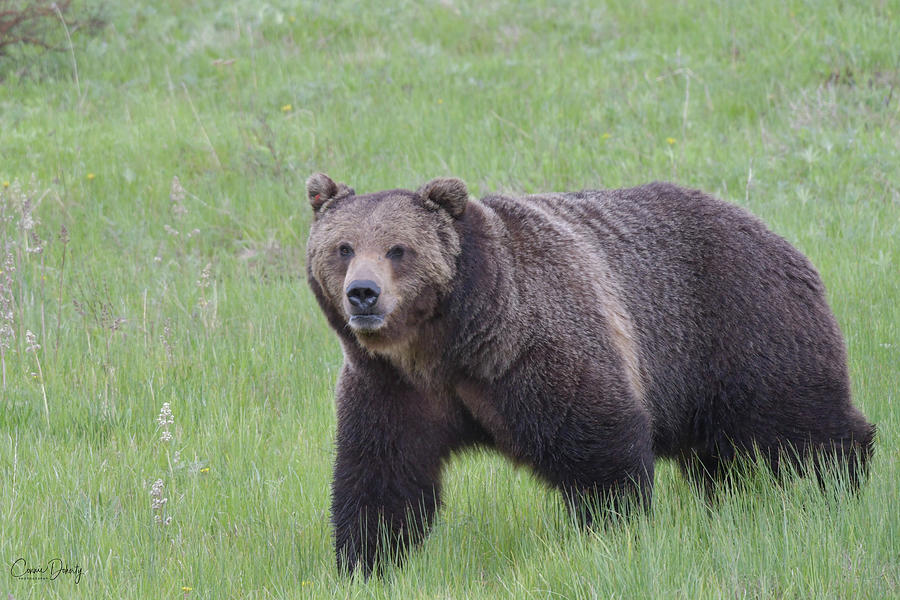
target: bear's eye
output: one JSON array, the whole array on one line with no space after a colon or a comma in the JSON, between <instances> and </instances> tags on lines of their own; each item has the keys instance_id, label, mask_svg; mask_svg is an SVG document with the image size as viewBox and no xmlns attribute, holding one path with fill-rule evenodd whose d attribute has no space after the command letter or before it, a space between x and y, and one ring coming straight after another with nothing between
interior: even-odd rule
<instances>
[{"instance_id":1,"label":"bear's eye","mask_svg":"<svg viewBox=\"0 0 900 600\"><path fill-rule=\"evenodd\" d=\"M394 246L387 252L386 257L390 259L396 260L401 258L404 256L405 250L403 247L398 245L399 246Z\"/></svg>"},{"instance_id":2,"label":"bear's eye","mask_svg":"<svg viewBox=\"0 0 900 600\"><path fill-rule=\"evenodd\" d=\"M339 247L339 253L341 257L346 258L353 256L353 249L347 244L341 244Z\"/></svg>"}]
</instances>

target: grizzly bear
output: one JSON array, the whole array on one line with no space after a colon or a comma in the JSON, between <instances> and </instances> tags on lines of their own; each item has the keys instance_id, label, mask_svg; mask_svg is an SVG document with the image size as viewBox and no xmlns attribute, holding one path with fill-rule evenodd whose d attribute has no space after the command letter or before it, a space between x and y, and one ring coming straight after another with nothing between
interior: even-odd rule
<instances>
[{"instance_id":1,"label":"grizzly bear","mask_svg":"<svg viewBox=\"0 0 900 600\"><path fill-rule=\"evenodd\" d=\"M344 350L344 359L336 390L337 434L332 507L337 564L346 573L358 567L368 576L377 560L398 560L409 546L422 540L441 501L440 482L443 463L456 451L475 445L493 447L558 489L581 522L650 502L656 457L673 458L701 488L714 488L738 456L758 456L777 473L780 465L836 465L847 471L855 485L864 474L875 430L851 403L845 345L816 270L806 257L745 210L702 193L662 182L626 189L471 199L462 180L436 178L415 191L398 189L362 195L322 174L313 174L306 184L314 215L307 246L307 281Z\"/></svg>"}]
</instances>

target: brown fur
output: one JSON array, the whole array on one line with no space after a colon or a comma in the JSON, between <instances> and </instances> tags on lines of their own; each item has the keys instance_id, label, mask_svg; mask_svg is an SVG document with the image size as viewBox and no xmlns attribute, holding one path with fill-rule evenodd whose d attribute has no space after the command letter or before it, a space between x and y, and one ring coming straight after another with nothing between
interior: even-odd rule
<instances>
[{"instance_id":1,"label":"brown fur","mask_svg":"<svg viewBox=\"0 0 900 600\"><path fill-rule=\"evenodd\" d=\"M345 570L361 565L368 574L378 556L394 558L423 536L440 501L440 470L451 453L474 444L491 446L534 471L562 491L568 503L588 522L599 507L650 499L655 458L677 458L685 472L711 490L737 456L758 451L777 472L782 462L844 460L857 483L870 453L874 429L852 404L842 336L824 298L824 287L809 260L744 210L697 192L661 183L630 189L471 200L459 179L435 179L415 191L393 190L360 196L318 173L307 184L315 217L308 244L308 280L325 314L341 340L345 360L336 392L338 427L332 510L338 562Z\"/></svg>"}]
</instances>

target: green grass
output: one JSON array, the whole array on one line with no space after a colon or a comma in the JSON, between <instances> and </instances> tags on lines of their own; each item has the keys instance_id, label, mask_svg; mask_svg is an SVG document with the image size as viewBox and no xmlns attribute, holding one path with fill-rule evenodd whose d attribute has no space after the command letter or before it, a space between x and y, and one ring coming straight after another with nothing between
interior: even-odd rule
<instances>
[{"instance_id":1,"label":"green grass","mask_svg":"<svg viewBox=\"0 0 900 600\"><path fill-rule=\"evenodd\" d=\"M20 598L496 598L891 598L900 595L900 222L900 6L898 2L578 2L407 2L364 8L353 2L107 2L108 27L95 38L73 33L77 83L70 52L17 54L0 59L0 261L7 247L14 271L9 270L15 339L3 355L7 383L0 390L0 593ZM871 479L858 496L831 500L807 480L778 487L757 472L711 509L700 502L670 464L659 463L652 515L590 535L572 528L558 496L495 455L474 453L454 459L446 473L446 506L424 546L380 581L342 580L334 569L328 515L334 427L333 389L341 352L304 282L303 252L310 216L302 182L319 169L361 191L416 186L437 175L459 175L475 194L626 186L661 178L704 189L753 210L818 265L848 344L856 402L880 428ZM36 567L55 557L85 569L81 580L20 581L8 569L20 556ZM154 524L149 487L158 477L165 481L169 526ZM164 401L174 410L174 441L163 444L155 419ZM30 198L42 254L22 226L25 197ZM184 189L183 213L170 198L175 175ZM27 352L25 330L35 331L40 350Z\"/></svg>"}]
</instances>

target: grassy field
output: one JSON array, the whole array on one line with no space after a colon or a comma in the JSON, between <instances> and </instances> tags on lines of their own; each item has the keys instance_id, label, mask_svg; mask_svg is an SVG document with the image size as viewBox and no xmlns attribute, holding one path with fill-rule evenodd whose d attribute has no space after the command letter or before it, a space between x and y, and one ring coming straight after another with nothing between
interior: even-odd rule
<instances>
[{"instance_id":1,"label":"grassy field","mask_svg":"<svg viewBox=\"0 0 900 600\"><path fill-rule=\"evenodd\" d=\"M354 2L162 1L144 3L106 2L107 27L94 37L75 31L64 52L16 52L0 61L0 477L0 593L21 598L889 598L900 597L900 77L900 2L783 1L401 2L366 8ZM808 480L777 487L756 472L712 509L701 502L668 463L659 464L654 508L648 517L589 535L571 527L559 497L494 455L475 453L456 458L446 471L446 506L425 546L381 581L342 580L334 568L328 514L334 430L333 386L342 357L305 283L303 253L310 216L302 182L320 169L362 191L417 186L435 175L459 175L474 194L628 186L660 178L701 188L749 208L808 255L820 269L849 348L855 401L880 428L871 479L858 496L829 500ZM46 581L13 577L17 559L44 568L56 557L73 570ZM157 423L164 402L174 415Z\"/></svg>"}]
</instances>

